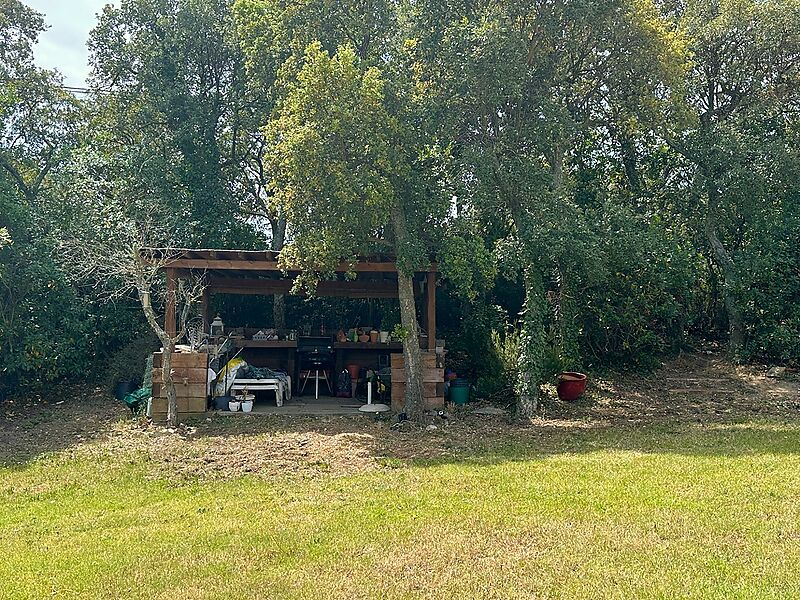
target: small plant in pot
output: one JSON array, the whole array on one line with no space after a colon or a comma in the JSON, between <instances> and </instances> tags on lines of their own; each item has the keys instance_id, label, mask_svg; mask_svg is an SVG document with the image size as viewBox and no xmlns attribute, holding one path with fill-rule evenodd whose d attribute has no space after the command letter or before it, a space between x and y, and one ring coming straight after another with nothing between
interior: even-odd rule
<instances>
[{"instance_id":1,"label":"small plant in pot","mask_svg":"<svg viewBox=\"0 0 800 600\"><path fill-rule=\"evenodd\" d=\"M255 395L250 393L247 388L243 388L242 392L237 396L237 400L241 403L242 412L248 413L252 411L254 403Z\"/></svg>"},{"instance_id":2,"label":"small plant in pot","mask_svg":"<svg viewBox=\"0 0 800 600\"><path fill-rule=\"evenodd\" d=\"M241 406L241 402L237 399L231 399L228 403L228 407L230 412L236 412L240 410Z\"/></svg>"}]
</instances>

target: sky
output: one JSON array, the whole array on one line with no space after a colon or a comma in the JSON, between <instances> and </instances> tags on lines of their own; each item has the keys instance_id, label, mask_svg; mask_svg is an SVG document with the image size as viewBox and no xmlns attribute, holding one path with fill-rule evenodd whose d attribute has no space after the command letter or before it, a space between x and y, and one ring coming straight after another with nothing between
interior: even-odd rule
<instances>
[{"instance_id":1,"label":"sky","mask_svg":"<svg viewBox=\"0 0 800 600\"><path fill-rule=\"evenodd\" d=\"M86 43L90 31L94 26L97 14L107 4L114 4L112 0L22 0L37 11L44 14L48 28L41 36L35 50L37 65L44 68L57 69L63 74L65 85L71 86L84 87L89 70Z\"/></svg>"}]
</instances>

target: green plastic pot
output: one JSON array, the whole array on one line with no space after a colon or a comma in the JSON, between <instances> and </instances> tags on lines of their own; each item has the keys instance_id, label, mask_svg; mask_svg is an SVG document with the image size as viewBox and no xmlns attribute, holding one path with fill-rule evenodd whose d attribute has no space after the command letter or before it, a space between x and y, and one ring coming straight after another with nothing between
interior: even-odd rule
<instances>
[{"instance_id":1,"label":"green plastic pot","mask_svg":"<svg viewBox=\"0 0 800 600\"><path fill-rule=\"evenodd\" d=\"M469 382L465 379L455 379L450 382L449 393L450 401L458 405L465 405L469 399Z\"/></svg>"}]
</instances>

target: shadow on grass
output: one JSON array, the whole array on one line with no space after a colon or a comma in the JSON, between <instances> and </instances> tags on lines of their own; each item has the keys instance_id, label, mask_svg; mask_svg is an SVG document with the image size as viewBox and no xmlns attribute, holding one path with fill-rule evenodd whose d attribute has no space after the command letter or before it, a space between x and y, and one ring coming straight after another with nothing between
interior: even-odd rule
<instances>
[{"instance_id":1,"label":"shadow on grass","mask_svg":"<svg viewBox=\"0 0 800 600\"><path fill-rule=\"evenodd\" d=\"M0 405L0 465L21 467L43 455L65 451L95 443L108 443L110 448L125 447L109 443L127 435L135 439L138 448L163 461L163 452L174 452L172 464L187 460L207 461L217 448L222 460L241 462L241 454L259 458L255 470L269 463L270 473L290 472L295 460L307 465L338 463L346 474L358 458L358 468L452 463L481 465L611 450L652 454L673 454L707 457L731 457L762 454L794 455L800 451L800 415L793 389L776 397L760 384L737 375L732 366L713 358L682 358L649 377L625 376L598 381L585 400L570 405L549 400L541 418L529 424L512 423L508 418L464 413L449 419L435 419L435 431L406 422L396 430L390 417L304 416L253 415L187 419L186 426L173 434L151 425L145 437L140 423L131 420L124 406L99 390L89 394L77 387L54 390L52 397L18 400ZM711 364L721 383L736 392L728 394L669 394L675 379L708 377ZM246 474L248 465L239 465Z\"/></svg>"}]
</instances>

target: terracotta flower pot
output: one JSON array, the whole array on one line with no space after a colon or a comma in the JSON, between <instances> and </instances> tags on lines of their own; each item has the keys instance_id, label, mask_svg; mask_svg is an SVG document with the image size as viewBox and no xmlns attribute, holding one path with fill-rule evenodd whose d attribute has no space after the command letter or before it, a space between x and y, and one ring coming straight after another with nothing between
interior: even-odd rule
<instances>
[{"instance_id":1,"label":"terracotta flower pot","mask_svg":"<svg viewBox=\"0 0 800 600\"><path fill-rule=\"evenodd\" d=\"M376 330L371 330L369 334L369 339L371 343L377 343L379 338L379 332Z\"/></svg>"},{"instance_id":2,"label":"terracotta flower pot","mask_svg":"<svg viewBox=\"0 0 800 600\"><path fill-rule=\"evenodd\" d=\"M587 383L587 375L582 373L574 372L562 372L558 377L557 392L560 399L566 401L573 401L578 399L585 391Z\"/></svg>"}]
</instances>

